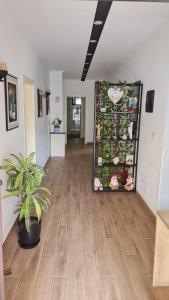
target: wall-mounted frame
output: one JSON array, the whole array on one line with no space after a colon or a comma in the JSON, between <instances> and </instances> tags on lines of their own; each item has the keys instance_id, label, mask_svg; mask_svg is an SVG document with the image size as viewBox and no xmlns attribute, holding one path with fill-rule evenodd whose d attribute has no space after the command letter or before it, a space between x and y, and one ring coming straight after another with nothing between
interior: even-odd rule
<instances>
[{"instance_id":1,"label":"wall-mounted frame","mask_svg":"<svg viewBox=\"0 0 169 300\"><path fill-rule=\"evenodd\" d=\"M155 90L149 90L148 92L147 90L146 99L146 112L151 113L153 113L154 106L154 102Z\"/></svg>"},{"instance_id":2,"label":"wall-mounted frame","mask_svg":"<svg viewBox=\"0 0 169 300\"><path fill-rule=\"evenodd\" d=\"M50 111L50 94L52 94L48 91L47 90L45 94L46 96L46 115L48 115Z\"/></svg>"},{"instance_id":3,"label":"wall-mounted frame","mask_svg":"<svg viewBox=\"0 0 169 300\"><path fill-rule=\"evenodd\" d=\"M19 127L19 116L18 97L18 80L17 78L13 76L8 74L5 78L4 80L5 88L5 100L6 118L6 130L8 131L16 128Z\"/></svg>"},{"instance_id":4,"label":"wall-mounted frame","mask_svg":"<svg viewBox=\"0 0 169 300\"><path fill-rule=\"evenodd\" d=\"M39 89L37 91L37 96L38 100L37 98L38 102L38 118L43 116L43 91Z\"/></svg>"}]
</instances>

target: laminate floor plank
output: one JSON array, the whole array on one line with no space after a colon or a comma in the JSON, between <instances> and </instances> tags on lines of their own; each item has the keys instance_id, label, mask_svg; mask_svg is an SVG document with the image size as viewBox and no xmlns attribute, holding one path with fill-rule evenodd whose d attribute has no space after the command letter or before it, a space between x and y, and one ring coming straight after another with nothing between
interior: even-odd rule
<instances>
[{"instance_id":1,"label":"laminate floor plank","mask_svg":"<svg viewBox=\"0 0 169 300\"><path fill-rule=\"evenodd\" d=\"M101 277L102 287L102 298L105 300L122 300L121 295L121 294L118 282L116 277L110 276L103 276Z\"/></svg>"},{"instance_id":2,"label":"laminate floor plank","mask_svg":"<svg viewBox=\"0 0 169 300\"><path fill-rule=\"evenodd\" d=\"M86 255L84 256L85 274L85 285L86 299L91 300L100 300L104 299L102 297L101 280L98 267L96 255Z\"/></svg>"},{"instance_id":3,"label":"laminate floor plank","mask_svg":"<svg viewBox=\"0 0 169 300\"><path fill-rule=\"evenodd\" d=\"M82 300L86 299L85 296L84 276L84 261L82 245L82 241L78 239L77 240L73 239L71 241L70 239L69 266L68 286L68 300L77 300L81 299Z\"/></svg>"},{"instance_id":4,"label":"laminate floor plank","mask_svg":"<svg viewBox=\"0 0 169 300\"><path fill-rule=\"evenodd\" d=\"M55 277L57 278L53 278L52 281L51 300L67 300L67 278L61 277Z\"/></svg>"}]
</instances>

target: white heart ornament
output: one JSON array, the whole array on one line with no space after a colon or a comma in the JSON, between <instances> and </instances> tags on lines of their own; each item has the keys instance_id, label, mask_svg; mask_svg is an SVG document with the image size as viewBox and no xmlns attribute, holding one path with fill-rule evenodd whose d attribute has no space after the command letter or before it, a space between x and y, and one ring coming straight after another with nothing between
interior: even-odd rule
<instances>
[{"instance_id":1,"label":"white heart ornament","mask_svg":"<svg viewBox=\"0 0 169 300\"><path fill-rule=\"evenodd\" d=\"M118 101L122 98L123 94L123 91L119 88L115 89L113 88L109 88L108 91L108 95L111 101L116 105Z\"/></svg>"}]
</instances>

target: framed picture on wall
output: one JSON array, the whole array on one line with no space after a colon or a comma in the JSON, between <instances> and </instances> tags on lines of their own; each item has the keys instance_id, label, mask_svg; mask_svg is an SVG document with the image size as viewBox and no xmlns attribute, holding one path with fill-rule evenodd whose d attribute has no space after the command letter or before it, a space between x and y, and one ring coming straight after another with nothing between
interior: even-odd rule
<instances>
[{"instance_id":1,"label":"framed picture on wall","mask_svg":"<svg viewBox=\"0 0 169 300\"><path fill-rule=\"evenodd\" d=\"M37 90L38 98L38 117L42 117L43 115L43 91L39 89Z\"/></svg>"},{"instance_id":2,"label":"framed picture on wall","mask_svg":"<svg viewBox=\"0 0 169 300\"><path fill-rule=\"evenodd\" d=\"M13 129L19 127L19 118L18 99L18 80L17 78L13 76L8 74L5 78L4 85L5 83L5 100L6 118L6 130L8 131Z\"/></svg>"},{"instance_id":3,"label":"framed picture on wall","mask_svg":"<svg viewBox=\"0 0 169 300\"><path fill-rule=\"evenodd\" d=\"M46 115L48 115L50 111L50 92L48 91L46 91Z\"/></svg>"}]
</instances>

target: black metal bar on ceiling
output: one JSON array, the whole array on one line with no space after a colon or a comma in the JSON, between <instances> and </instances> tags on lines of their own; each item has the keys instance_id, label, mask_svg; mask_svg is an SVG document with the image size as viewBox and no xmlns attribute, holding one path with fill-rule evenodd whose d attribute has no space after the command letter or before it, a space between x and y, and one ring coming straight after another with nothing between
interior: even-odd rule
<instances>
[{"instance_id":1,"label":"black metal bar on ceiling","mask_svg":"<svg viewBox=\"0 0 169 300\"><path fill-rule=\"evenodd\" d=\"M106 21L107 17L113 1L107 1L101 0L103 1L98 1L98 2L94 19L92 30L89 42L88 48L84 65L82 74L81 81L85 81L90 65L97 47L100 37Z\"/></svg>"}]
</instances>

